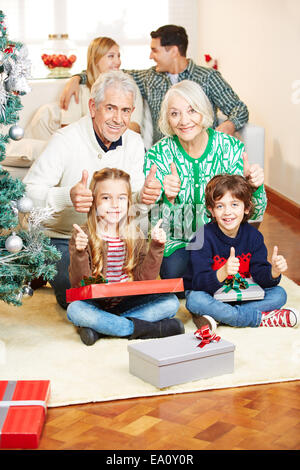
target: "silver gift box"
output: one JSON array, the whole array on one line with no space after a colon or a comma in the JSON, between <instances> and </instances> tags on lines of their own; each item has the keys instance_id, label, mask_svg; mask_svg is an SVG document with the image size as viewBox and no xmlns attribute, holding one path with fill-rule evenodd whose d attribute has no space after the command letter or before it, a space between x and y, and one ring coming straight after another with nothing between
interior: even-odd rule
<instances>
[{"instance_id":1,"label":"silver gift box","mask_svg":"<svg viewBox=\"0 0 300 470\"><path fill-rule=\"evenodd\" d=\"M188 333L164 338L149 340L145 340L132 344L128 344L129 360L129 369L130 373L160 388L168 387L174 385L225 374L233 373L234 369L234 355L235 345L221 338L220 342L212 342L206 345L202 348L198 347L201 341L192 333Z\"/></svg>"},{"instance_id":2,"label":"silver gift box","mask_svg":"<svg viewBox=\"0 0 300 470\"><path fill-rule=\"evenodd\" d=\"M224 292L225 285L223 286L214 293L214 299L225 302L239 301L252 300L260 300L264 298L265 294L264 290L260 286L254 282L252 278L246 278L245 280L248 282L249 286L247 289L240 289L239 293L232 289L228 292Z\"/></svg>"}]
</instances>

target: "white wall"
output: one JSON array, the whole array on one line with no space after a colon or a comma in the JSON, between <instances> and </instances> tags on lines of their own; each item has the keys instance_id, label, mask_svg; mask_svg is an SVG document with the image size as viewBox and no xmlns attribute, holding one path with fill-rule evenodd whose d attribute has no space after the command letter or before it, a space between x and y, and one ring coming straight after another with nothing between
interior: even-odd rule
<instances>
[{"instance_id":1,"label":"white wall","mask_svg":"<svg viewBox=\"0 0 300 470\"><path fill-rule=\"evenodd\" d=\"M265 160L265 180L267 185L296 202L300 204L300 23L300 0L199 0L199 52L198 63L205 65L204 54L208 53L214 58L218 60L220 72L248 106L250 114L250 121L264 127L266 131Z\"/></svg>"}]
</instances>

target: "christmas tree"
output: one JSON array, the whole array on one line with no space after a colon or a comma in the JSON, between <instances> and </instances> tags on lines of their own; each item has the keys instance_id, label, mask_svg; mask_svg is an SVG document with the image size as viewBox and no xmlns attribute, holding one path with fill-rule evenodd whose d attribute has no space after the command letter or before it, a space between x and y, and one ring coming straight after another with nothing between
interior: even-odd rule
<instances>
[{"instance_id":1,"label":"christmas tree","mask_svg":"<svg viewBox=\"0 0 300 470\"><path fill-rule=\"evenodd\" d=\"M8 40L4 14L0 10L0 300L16 305L22 305L22 298L33 294L30 284L31 279L42 277L46 280L53 278L56 273L55 263L60 257L59 252L50 244L50 240L43 232L43 222L52 216L52 211L48 209L34 208L31 200L26 196L25 185L18 179L13 179L8 172L4 170L1 164L6 155L6 146L10 139L17 140L21 139L24 134L23 130L17 123L22 106L20 97L30 91L27 80L30 74L30 62L27 57L27 48L21 43Z\"/></svg>"}]
</instances>

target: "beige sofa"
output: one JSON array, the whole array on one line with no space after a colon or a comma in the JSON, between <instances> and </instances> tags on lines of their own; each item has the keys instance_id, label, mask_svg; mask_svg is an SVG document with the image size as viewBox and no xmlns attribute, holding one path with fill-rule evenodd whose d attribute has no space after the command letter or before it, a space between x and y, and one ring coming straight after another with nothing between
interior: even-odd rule
<instances>
[{"instance_id":1,"label":"beige sofa","mask_svg":"<svg viewBox=\"0 0 300 470\"><path fill-rule=\"evenodd\" d=\"M23 178L35 159L40 155L48 141L34 139L27 135L28 124L32 119L36 111L43 105L52 104L47 107L47 111L59 116L59 97L62 90L68 79L64 79L50 79L34 80L28 81L32 91L21 98L23 107L20 113L19 125L25 129L25 137L19 141L10 141L6 148L6 159L1 164L4 169L8 170L13 177ZM251 163L258 163L264 168L264 143L265 135L264 128L248 123L239 132L240 137L243 141ZM144 102L144 121L142 135L144 139L145 147L149 149L149 140L152 134L152 126L150 114L148 106Z\"/></svg>"}]
</instances>

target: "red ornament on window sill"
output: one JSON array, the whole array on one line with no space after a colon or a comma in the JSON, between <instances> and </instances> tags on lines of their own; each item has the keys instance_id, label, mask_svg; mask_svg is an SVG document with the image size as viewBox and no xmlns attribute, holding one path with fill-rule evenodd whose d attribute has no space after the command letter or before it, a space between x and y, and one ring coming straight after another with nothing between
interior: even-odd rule
<instances>
[{"instance_id":1,"label":"red ornament on window sill","mask_svg":"<svg viewBox=\"0 0 300 470\"><path fill-rule=\"evenodd\" d=\"M217 60L212 58L210 54L204 54L205 61L208 65L216 70L218 70L218 64Z\"/></svg>"}]
</instances>

